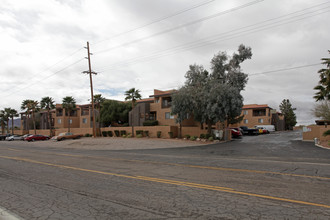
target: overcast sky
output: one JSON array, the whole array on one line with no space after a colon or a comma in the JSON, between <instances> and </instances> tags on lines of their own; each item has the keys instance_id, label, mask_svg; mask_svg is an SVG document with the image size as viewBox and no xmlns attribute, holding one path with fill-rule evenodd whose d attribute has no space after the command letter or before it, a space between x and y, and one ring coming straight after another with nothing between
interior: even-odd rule
<instances>
[{"instance_id":1,"label":"overcast sky","mask_svg":"<svg viewBox=\"0 0 330 220\"><path fill-rule=\"evenodd\" d=\"M322 68L320 58L329 57L330 41L330 1L289 0L265 1L221 0L58 0L2 0L0 7L1 73L0 88L1 94L0 109L10 107L19 110L23 100L28 99L38 100L46 96L53 97L57 103L61 103L62 97L73 96L79 105L89 103L90 96L89 77L81 72L88 70L87 52L84 48L89 40L92 57L92 69L99 74L93 77L94 87L94 94L100 93L106 98L124 100L124 92L133 87L139 89L145 98L153 94L153 89L165 90L179 88L185 81L184 76L190 64L201 64L208 70L211 58L220 51L226 51L231 55L241 43L252 48L253 58L243 63L242 68L244 72L250 75L248 83L243 94L245 104L268 104L276 110L283 99L289 99L296 108L298 124L312 124L315 119L310 110L315 106L313 87L317 85L318 79L317 70Z\"/></svg>"}]
</instances>

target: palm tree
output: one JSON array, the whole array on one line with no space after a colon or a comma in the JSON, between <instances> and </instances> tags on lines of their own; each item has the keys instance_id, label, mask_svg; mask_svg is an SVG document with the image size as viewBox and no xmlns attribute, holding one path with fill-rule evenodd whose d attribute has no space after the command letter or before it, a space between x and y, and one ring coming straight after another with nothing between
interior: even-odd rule
<instances>
[{"instance_id":1,"label":"palm tree","mask_svg":"<svg viewBox=\"0 0 330 220\"><path fill-rule=\"evenodd\" d=\"M70 117L72 110L74 110L76 107L76 103L75 99L71 96L67 96L63 98L62 103L62 107L66 110L64 111L68 114L69 118L68 132L70 132Z\"/></svg>"},{"instance_id":2,"label":"palm tree","mask_svg":"<svg viewBox=\"0 0 330 220\"><path fill-rule=\"evenodd\" d=\"M100 133L100 119L101 107L103 103L105 100L104 96L103 98L101 94L97 94L95 95L94 96L94 104L95 104L98 111L98 132L97 132L100 136L101 131Z\"/></svg>"},{"instance_id":3,"label":"palm tree","mask_svg":"<svg viewBox=\"0 0 330 220\"><path fill-rule=\"evenodd\" d=\"M26 110L27 116L28 119L30 112L32 115L32 117L34 129L34 133L36 134L36 127L35 116L35 112L39 111L39 102L34 100L25 100L22 102L21 109L22 111Z\"/></svg>"},{"instance_id":4,"label":"palm tree","mask_svg":"<svg viewBox=\"0 0 330 220\"><path fill-rule=\"evenodd\" d=\"M55 106L53 98L49 97L43 97L41 100L40 105L42 109L46 109L47 111L48 117L48 121L50 133L50 136L52 136L52 126L51 122L52 118L50 111L51 110L55 108Z\"/></svg>"},{"instance_id":5,"label":"palm tree","mask_svg":"<svg viewBox=\"0 0 330 220\"><path fill-rule=\"evenodd\" d=\"M314 90L320 90L315 94L314 99L315 97L316 101L325 100L330 100L330 58L324 58L320 59L324 62L321 63L327 66L326 67L325 69L321 69L317 72L320 74L320 79L319 83L315 88L314 86ZM330 50L327 51L330 53Z\"/></svg>"},{"instance_id":6,"label":"palm tree","mask_svg":"<svg viewBox=\"0 0 330 220\"><path fill-rule=\"evenodd\" d=\"M5 127L6 117L5 119L5 114L4 110L0 110L0 121L1 129L1 133L4 134Z\"/></svg>"},{"instance_id":7,"label":"palm tree","mask_svg":"<svg viewBox=\"0 0 330 220\"><path fill-rule=\"evenodd\" d=\"M138 99L141 99L140 91L135 89L136 88L131 88L131 89L126 91L125 94L125 100L131 100L132 104L132 112L133 110L135 105L135 101ZM131 116L132 128L132 137L134 137L134 132L133 115L133 111Z\"/></svg>"},{"instance_id":8,"label":"palm tree","mask_svg":"<svg viewBox=\"0 0 330 220\"><path fill-rule=\"evenodd\" d=\"M18 117L19 115L17 111L17 110L10 108L9 115L11 119L12 127L12 134L14 134L14 117Z\"/></svg>"},{"instance_id":9,"label":"palm tree","mask_svg":"<svg viewBox=\"0 0 330 220\"><path fill-rule=\"evenodd\" d=\"M4 118L6 122L7 128L7 133L9 133L9 124L10 114L11 108L4 108Z\"/></svg>"}]
</instances>

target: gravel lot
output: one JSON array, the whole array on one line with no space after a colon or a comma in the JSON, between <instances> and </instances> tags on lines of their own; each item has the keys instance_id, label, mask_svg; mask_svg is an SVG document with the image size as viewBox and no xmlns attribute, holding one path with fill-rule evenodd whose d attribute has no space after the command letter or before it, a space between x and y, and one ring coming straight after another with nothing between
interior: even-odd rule
<instances>
[{"instance_id":1,"label":"gravel lot","mask_svg":"<svg viewBox=\"0 0 330 220\"><path fill-rule=\"evenodd\" d=\"M54 141L50 140L46 142L48 147L71 149L78 149L101 150L123 150L146 149L173 148L203 145L213 143L211 142L191 141L187 140L173 139L142 138L122 138L113 137L109 138L83 138L75 140ZM6 141L6 144L11 145L43 147L43 149L45 145L45 141L28 142L24 141Z\"/></svg>"}]
</instances>

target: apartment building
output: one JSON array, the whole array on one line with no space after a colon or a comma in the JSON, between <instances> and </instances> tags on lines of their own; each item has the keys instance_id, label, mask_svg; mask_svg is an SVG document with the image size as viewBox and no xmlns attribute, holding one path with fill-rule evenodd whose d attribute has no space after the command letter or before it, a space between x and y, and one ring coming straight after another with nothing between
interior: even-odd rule
<instances>
[{"instance_id":1,"label":"apartment building","mask_svg":"<svg viewBox=\"0 0 330 220\"><path fill-rule=\"evenodd\" d=\"M172 95L177 90L171 90L163 91L154 89L154 94L149 96L149 98L135 101L137 103L133 110L129 114L129 125L139 126L143 126L143 122L147 120L157 120L159 125L163 125L176 126L178 125L175 120L176 116L171 114ZM187 119L182 122L182 126L199 126L199 123L195 122L192 116L187 115Z\"/></svg>"},{"instance_id":2,"label":"apartment building","mask_svg":"<svg viewBox=\"0 0 330 220\"><path fill-rule=\"evenodd\" d=\"M244 116L243 120L239 123L231 126L233 126L237 127L242 126L253 127L259 125L274 125L276 130L284 130L284 116L280 113L277 112L266 104L249 104L243 106L241 116Z\"/></svg>"},{"instance_id":3,"label":"apartment building","mask_svg":"<svg viewBox=\"0 0 330 220\"><path fill-rule=\"evenodd\" d=\"M36 118L39 123L39 129L49 129L51 125L54 129L68 128L70 124L70 128L92 128L93 119L92 114L91 104L81 105L76 105L76 109L72 110L70 113L70 118L68 112L63 108L61 104L56 104L55 109L50 111L51 117L51 123L49 123L49 117L47 111L41 111L36 114ZM27 115L26 112L21 113L21 130L28 130L33 129L32 120L31 115ZM98 115L97 109L95 111L96 115ZM95 124L98 126L98 123Z\"/></svg>"}]
</instances>

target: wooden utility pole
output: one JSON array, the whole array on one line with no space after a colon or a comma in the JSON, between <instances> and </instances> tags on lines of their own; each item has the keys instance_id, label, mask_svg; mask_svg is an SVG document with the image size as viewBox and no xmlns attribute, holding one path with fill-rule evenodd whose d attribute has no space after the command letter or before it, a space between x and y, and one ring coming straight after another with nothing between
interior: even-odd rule
<instances>
[{"instance_id":1,"label":"wooden utility pole","mask_svg":"<svg viewBox=\"0 0 330 220\"><path fill-rule=\"evenodd\" d=\"M96 130L95 132L96 127L95 120L96 120L94 108L94 104L93 87L92 78L92 74L96 74L95 75L98 73L92 72L91 68L91 64L90 55L91 55L89 46L89 42L87 42L87 49L86 47L88 54L87 60L88 58L89 71L85 71L82 73L88 73L90 77L90 82L91 94L92 106L92 110L93 126L93 137L96 137Z\"/></svg>"}]
</instances>

